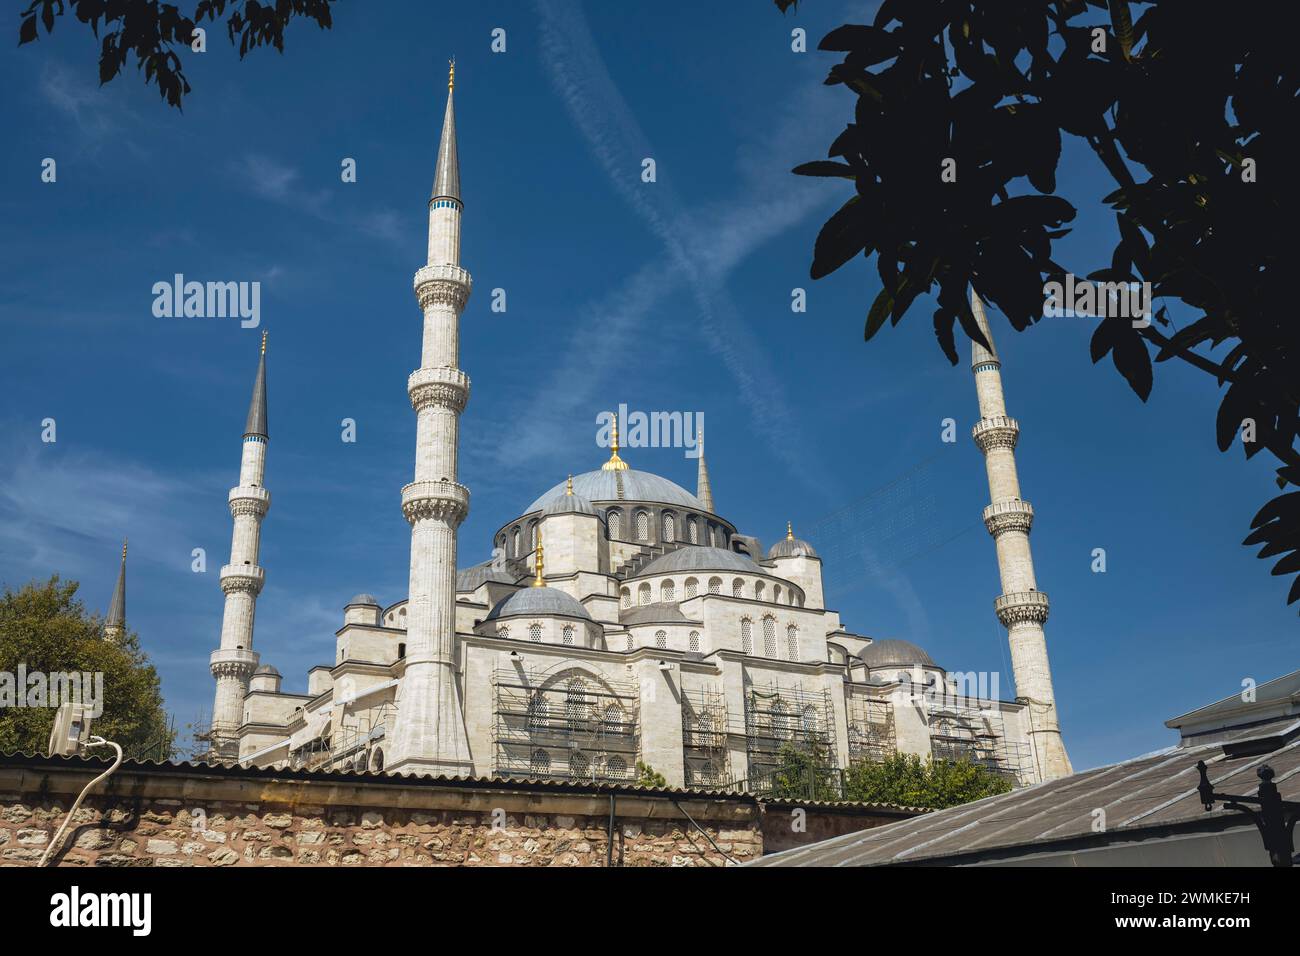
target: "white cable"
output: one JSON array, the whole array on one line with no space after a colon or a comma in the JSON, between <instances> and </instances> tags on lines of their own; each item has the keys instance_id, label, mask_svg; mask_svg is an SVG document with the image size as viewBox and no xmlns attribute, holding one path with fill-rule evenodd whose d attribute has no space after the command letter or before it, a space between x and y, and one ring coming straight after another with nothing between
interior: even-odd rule
<instances>
[{"instance_id":1,"label":"white cable","mask_svg":"<svg viewBox=\"0 0 1300 956\"><path fill-rule=\"evenodd\" d=\"M117 770L123 760L123 752L121 747L116 743L97 736L92 736L86 745L87 747L106 746L112 747L116 753L116 758L113 764L105 771L93 779L84 787L71 808L65 820L46 849L39 862L37 867L43 867L60 842L67 828L88 792L97 784L106 779Z\"/></svg>"}]
</instances>

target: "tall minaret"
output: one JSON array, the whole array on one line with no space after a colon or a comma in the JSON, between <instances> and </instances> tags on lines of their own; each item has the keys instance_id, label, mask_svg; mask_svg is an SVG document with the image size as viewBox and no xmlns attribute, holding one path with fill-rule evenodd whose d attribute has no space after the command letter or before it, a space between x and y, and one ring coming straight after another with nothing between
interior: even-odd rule
<instances>
[{"instance_id":1,"label":"tall minaret","mask_svg":"<svg viewBox=\"0 0 1300 956\"><path fill-rule=\"evenodd\" d=\"M127 550L127 543L125 539L122 548L120 571L108 610L104 627L105 637L111 640L120 640L125 631L125 609L126 605L125 586L125 574Z\"/></svg>"},{"instance_id":2,"label":"tall minaret","mask_svg":"<svg viewBox=\"0 0 1300 956\"><path fill-rule=\"evenodd\" d=\"M471 275L460 266L461 201L453 101L454 61L449 72L447 101L434 183L430 200L427 263L414 277L415 294L423 313L422 365L408 378L408 394L418 419L414 481L402 489L402 510L411 526L411 543L405 668L397 703L397 722L386 767L389 771L468 774L473 772L457 675L455 620L455 580L457 564L457 530L469 510L469 489L456 482L459 417L468 401L469 379L458 366L459 319L471 290Z\"/></svg>"},{"instance_id":3,"label":"tall minaret","mask_svg":"<svg viewBox=\"0 0 1300 956\"><path fill-rule=\"evenodd\" d=\"M211 757L233 758L238 756L237 732L243 717L243 701L248 689L249 678L258 665L259 657L252 649L256 600L264 584L264 571L258 564L261 522L270 506L270 493L263 487L266 451L268 440L266 386L266 335L263 331L259 361L243 438L239 484L230 490L228 500L234 524L230 563L220 570L220 585L226 596L219 649L211 653L210 666L216 685L211 728Z\"/></svg>"},{"instance_id":4,"label":"tall minaret","mask_svg":"<svg viewBox=\"0 0 1300 956\"><path fill-rule=\"evenodd\" d=\"M1040 777L1048 781L1073 773L1059 727L1044 630L1049 608L1048 596L1037 589L1029 540L1034 511L1028 501L1021 499L1014 454L1019 434L1018 422L1007 416L998 359L981 300L972 292L971 304L976 321L993 351L972 342L972 360L981 417L973 430L973 438L984 455L992 503L983 512L984 523L995 542L1003 593L995 600L995 611L1008 633L1017 699L1028 703Z\"/></svg>"},{"instance_id":5,"label":"tall minaret","mask_svg":"<svg viewBox=\"0 0 1300 956\"><path fill-rule=\"evenodd\" d=\"M713 500L704 450L704 434L702 423L699 427L698 441L699 447L697 482L697 491L696 496L704 506L705 510L711 513L716 513Z\"/></svg>"}]
</instances>

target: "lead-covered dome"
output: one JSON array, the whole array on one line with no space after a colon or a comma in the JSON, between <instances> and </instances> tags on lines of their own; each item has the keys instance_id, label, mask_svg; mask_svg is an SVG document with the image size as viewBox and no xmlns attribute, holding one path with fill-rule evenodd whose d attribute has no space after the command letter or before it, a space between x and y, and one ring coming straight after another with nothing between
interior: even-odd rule
<instances>
[{"instance_id":1,"label":"lead-covered dome","mask_svg":"<svg viewBox=\"0 0 1300 956\"><path fill-rule=\"evenodd\" d=\"M574 495L583 497L589 502L619 501L652 502L672 504L705 512L709 511L697 497L670 480L648 472L627 469L623 470L595 470L576 476L572 479ZM525 510L526 514L542 509L554 499L565 494L566 482L560 482L539 497Z\"/></svg>"},{"instance_id":2,"label":"lead-covered dome","mask_svg":"<svg viewBox=\"0 0 1300 956\"><path fill-rule=\"evenodd\" d=\"M637 572L637 576L692 571L735 571L752 574L764 574L768 573L747 557L724 549L707 546L689 546L671 551L649 562Z\"/></svg>"},{"instance_id":3,"label":"lead-covered dome","mask_svg":"<svg viewBox=\"0 0 1300 956\"><path fill-rule=\"evenodd\" d=\"M528 587L520 590L499 601L491 610L487 616L487 620L524 615L536 616L555 615L591 620L591 616L579 601L563 591L548 587Z\"/></svg>"},{"instance_id":4,"label":"lead-covered dome","mask_svg":"<svg viewBox=\"0 0 1300 956\"><path fill-rule=\"evenodd\" d=\"M493 559L458 571L456 581L456 591L461 592L472 592L488 581L506 584L514 584L517 578L503 567L495 567Z\"/></svg>"},{"instance_id":5,"label":"lead-covered dome","mask_svg":"<svg viewBox=\"0 0 1300 956\"><path fill-rule=\"evenodd\" d=\"M376 597L368 593L361 593L353 596L347 603L347 606L359 605L362 606L372 606L379 607L380 605Z\"/></svg>"},{"instance_id":6,"label":"lead-covered dome","mask_svg":"<svg viewBox=\"0 0 1300 956\"><path fill-rule=\"evenodd\" d=\"M861 651L858 656L868 668L899 666L909 666L938 667L928 653L918 646L908 641L899 639L875 640Z\"/></svg>"},{"instance_id":7,"label":"lead-covered dome","mask_svg":"<svg viewBox=\"0 0 1300 956\"><path fill-rule=\"evenodd\" d=\"M542 509L544 516L566 514L581 514L595 516L598 512L587 498L577 493L570 493L566 491L550 500Z\"/></svg>"}]
</instances>

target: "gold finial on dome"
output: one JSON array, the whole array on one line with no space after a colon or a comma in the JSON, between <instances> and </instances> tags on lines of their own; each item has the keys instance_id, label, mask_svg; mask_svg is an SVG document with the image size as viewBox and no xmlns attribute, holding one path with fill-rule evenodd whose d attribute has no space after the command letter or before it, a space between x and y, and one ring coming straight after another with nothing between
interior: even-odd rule
<instances>
[{"instance_id":1,"label":"gold finial on dome","mask_svg":"<svg viewBox=\"0 0 1300 956\"><path fill-rule=\"evenodd\" d=\"M611 455L609 460L602 466L602 470L609 471L628 470L629 466L618 455L619 448L618 437L618 412L613 413L611 440Z\"/></svg>"},{"instance_id":2,"label":"gold finial on dome","mask_svg":"<svg viewBox=\"0 0 1300 956\"><path fill-rule=\"evenodd\" d=\"M787 534L786 538L791 541L794 540L792 529L792 524L789 520L787 523Z\"/></svg>"},{"instance_id":3,"label":"gold finial on dome","mask_svg":"<svg viewBox=\"0 0 1300 956\"><path fill-rule=\"evenodd\" d=\"M542 533L540 527L536 530L535 577L531 587L545 587L544 572L544 558L542 538Z\"/></svg>"},{"instance_id":4,"label":"gold finial on dome","mask_svg":"<svg viewBox=\"0 0 1300 956\"><path fill-rule=\"evenodd\" d=\"M455 61L453 57L449 62L449 66L448 89L450 93L454 87L455 69Z\"/></svg>"},{"instance_id":5,"label":"gold finial on dome","mask_svg":"<svg viewBox=\"0 0 1300 956\"><path fill-rule=\"evenodd\" d=\"M571 474L567 477L566 486L566 496L572 496L574 492L573 491L573 479Z\"/></svg>"}]
</instances>

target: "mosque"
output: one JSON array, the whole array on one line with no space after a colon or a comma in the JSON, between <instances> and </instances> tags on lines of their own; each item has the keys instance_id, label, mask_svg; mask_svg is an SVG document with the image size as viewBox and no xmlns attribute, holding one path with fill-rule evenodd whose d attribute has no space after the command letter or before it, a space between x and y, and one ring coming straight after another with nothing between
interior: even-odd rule
<instances>
[{"instance_id":1,"label":"mosque","mask_svg":"<svg viewBox=\"0 0 1300 956\"><path fill-rule=\"evenodd\" d=\"M814 545L788 533L767 549L718 512L701 448L695 492L622 460L615 420L608 460L543 492L494 532L492 561L458 569L456 534L469 509L470 491L458 481L459 419L469 397L469 377L459 367L459 317L471 290L471 276L460 264L461 197L453 100L453 66L429 211L427 263L414 274L414 291L423 314L422 360L407 382L418 430L413 481L401 489L401 508L412 529L408 594L388 603L362 592L346 603L331 658L308 671L306 693L283 691L280 673L254 651L255 606L266 575L258 560L261 526L272 499L263 481L268 447L265 336L242 442L239 483L228 494L234 527L230 562L219 572L225 603L219 647L210 657L215 689L208 757L233 763L478 777L513 776L580 781L635 781L647 766L673 786L770 791L774 774L792 752L807 754L830 781L851 764L899 752L975 760L1022 786L1071 773L1058 724L1043 629L1049 603L1035 583L1028 535L1034 511L1020 496L1013 454L1020 428L1005 412L997 353L975 344L972 364L981 416L973 435L985 456L992 501L983 517L995 542L1003 589L993 608L1008 630L1017 696L1014 700L984 699L912 642L853 634L824 602L821 562ZM111 623L122 625L126 598L120 579ZM988 336L983 308L975 298L976 317Z\"/></svg>"}]
</instances>

